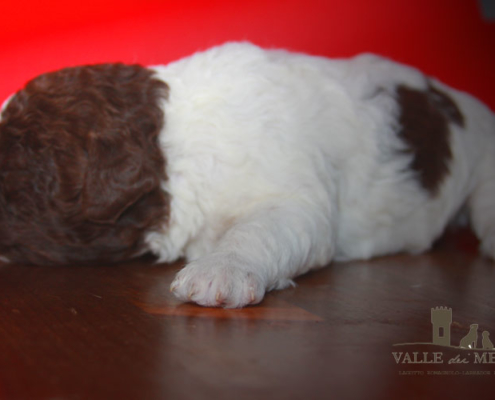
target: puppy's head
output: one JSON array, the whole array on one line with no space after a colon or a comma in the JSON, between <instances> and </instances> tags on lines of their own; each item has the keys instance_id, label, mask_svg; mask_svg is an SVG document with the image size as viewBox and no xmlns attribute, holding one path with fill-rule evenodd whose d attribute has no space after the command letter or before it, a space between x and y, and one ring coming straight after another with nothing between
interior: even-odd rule
<instances>
[{"instance_id":1,"label":"puppy's head","mask_svg":"<svg viewBox=\"0 0 495 400\"><path fill-rule=\"evenodd\" d=\"M93 261L117 261L143 252L143 240L146 233L163 227L168 214L168 198L159 186L165 179L165 161L159 147L158 136L165 120L161 105L168 92L166 84L154 78L151 71L139 66L127 66L118 63L65 69L40 76L31 81L10 99L2 112L0 123L0 255L14 262L42 264L58 264Z\"/></svg>"}]
</instances>

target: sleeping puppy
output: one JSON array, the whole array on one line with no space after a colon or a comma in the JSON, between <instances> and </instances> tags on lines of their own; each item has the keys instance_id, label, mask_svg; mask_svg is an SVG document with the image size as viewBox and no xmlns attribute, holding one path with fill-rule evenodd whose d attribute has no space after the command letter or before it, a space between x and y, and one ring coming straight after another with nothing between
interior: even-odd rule
<instances>
[{"instance_id":1,"label":"sleeping puppy","mask_svg":"<svg viewBox=\"0 0 495 400\"><path fill-rule=\"evenodd\" d=\"M266 291L289 287L294 277L337 260L354 260L403 251L417 253L427 250L452 219L464 208L487 256L495 258L495 115L475 98L449 88L413 69L370 54L347 60L333 60L282 51L268 51L246 43L229 43L165 66L149 67L108 64L70 68L36 77L4 104L0 122L0 253L4 259L15 263L62 264L121 261L151 251L164 263L184 257L189 261L172 282L171 290L179 299L207 306L239 307L260 302Z\"/></svg>"}]
</instances>

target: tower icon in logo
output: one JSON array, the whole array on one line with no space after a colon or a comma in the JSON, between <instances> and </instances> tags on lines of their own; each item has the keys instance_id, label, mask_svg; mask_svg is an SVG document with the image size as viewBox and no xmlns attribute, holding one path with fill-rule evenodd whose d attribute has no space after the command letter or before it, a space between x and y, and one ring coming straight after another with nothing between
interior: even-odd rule
<instances>
[{"instance_id":1,"label":"tower icon in logo","mask_svg":"<svg viewBox=\"0 0 495 400\"><path fill-rule=\"evenodd\" d=\"M432 335L433 337L432 344L447 346L451 346L451 334L452 312L452 308L442 307L431 308L431 323L433 324Z\"/></svg>"}]
</instances>

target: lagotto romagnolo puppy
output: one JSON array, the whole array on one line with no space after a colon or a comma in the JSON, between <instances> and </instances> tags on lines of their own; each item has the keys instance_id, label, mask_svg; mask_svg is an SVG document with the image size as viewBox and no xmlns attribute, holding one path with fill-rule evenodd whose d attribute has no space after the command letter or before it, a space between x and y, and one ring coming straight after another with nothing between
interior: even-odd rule
<instances>
[{"instance_id":1,"label":"lagotto romagnolo puppy","mask_svg":"<svg viewBox=\"0 0 495 400\"><path fill-rule=\"evenodd\" d=\"M247 43L228 43L165 66L149 67L108 64L70 68L38 76L5 102L0 120L0 253L5 260L18 263L61 264L120 261L150 251L167 263L184 256L188 263L170 285L177 298L207 306L239 307L260 302L267 290L289 287L294 277L337 260L351 260L404 251L414 253L426 251L461 210L465 210L487 256L495 258L495 116L488 108L469 95L452 89L416 70L374 55L363 55L347 60L333 60L276 50L265 50Z\"/></svg>"}]
</instances>

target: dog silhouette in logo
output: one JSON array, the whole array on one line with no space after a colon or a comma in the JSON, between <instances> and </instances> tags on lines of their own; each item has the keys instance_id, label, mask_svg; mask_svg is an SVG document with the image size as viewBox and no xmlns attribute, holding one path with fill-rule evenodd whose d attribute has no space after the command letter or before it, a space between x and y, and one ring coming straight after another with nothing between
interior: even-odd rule
<instances>
[{"instance_id":1,"label":"dog silhouette in logo","mask_svg":"<svg viewBox=\"0 0 495 400\"><path fill-rule=\"evenodd\" d=\"M478 337L478 324L474 324L470 325L470 330L466 336L461 339L459 347L462 348L468 348L472 349L476 348Z\"/></svg>"},{"instance_id":2,"label":"dog silhouette in logo","mask_svg":"<svg viewBox=\"0 0 495 400\"><path fill-rule=\"evenodd\" d=\"M493 344L489 338L490 333L488 331L484 331L482 334L482 348L485 350L495 350L495 348Z\"/></svg>"}]
</instances>

